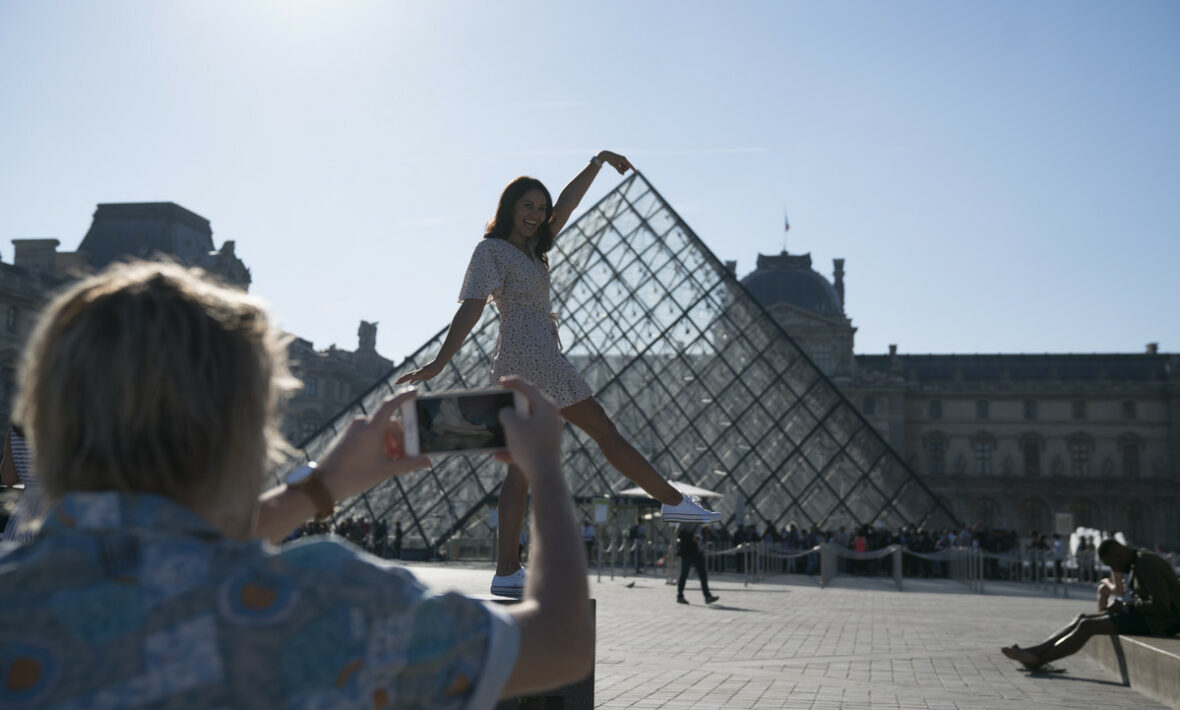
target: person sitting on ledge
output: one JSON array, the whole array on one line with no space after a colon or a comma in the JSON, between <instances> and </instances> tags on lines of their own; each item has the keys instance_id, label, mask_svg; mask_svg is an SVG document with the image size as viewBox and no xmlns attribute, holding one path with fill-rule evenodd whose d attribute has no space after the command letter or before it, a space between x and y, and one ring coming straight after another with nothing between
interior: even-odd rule
<instances>
[{"instance_id":1,"label":"person sitting on ledge","mask_svg":"<svg viewBox=\"0 0 1180 710\"><path fill-rule=\"evenodd\" d=\"M1098 547L1098 556L1115 574L1130 575L1130 587L1136 598L1128 603L1116 599L1105 606L1105 611L1094 614L1080 614L1069 624L1038 645L1026 648L1015 645L1000 649L1004 654L1033 670L1077 652L1095 635L1135 635L1165 637L1180 633L1180 581L1169 563L1154 553L1125 546L1112 539L1106 539Z\"/></svg>"},{"instance_id":2,"label":"person sitting on ledge","mask_svg":"<svg viewBox=\"0 0 1180 710\"><path fill-rule=\"evenodd\" d=\"M520 467L533 491L534 558L523 603L508 608L428 588L407 572L340 541L313 537L276 548L263 540L282 540L312 515L324 520L338 501L429 464L426 458L405 456L397 411L414 392L398 394L349 424L304 482L263 491L268 466L284 449L276 424L280 396L297 383L288 373L284 340L259 301L174 264L142 262L115 266L74 285L46 306L26 349L15 414L29 435L50 509L32 542L0 548L0 707L339 708L492 708L498 700L575 683L592 670L593 638L584 559L569 493L559 466L562 423L555 406L522 379L503 383L530 400L531 416L502 411L508 446L500 460Z\"/></svg>"}]
</instances>

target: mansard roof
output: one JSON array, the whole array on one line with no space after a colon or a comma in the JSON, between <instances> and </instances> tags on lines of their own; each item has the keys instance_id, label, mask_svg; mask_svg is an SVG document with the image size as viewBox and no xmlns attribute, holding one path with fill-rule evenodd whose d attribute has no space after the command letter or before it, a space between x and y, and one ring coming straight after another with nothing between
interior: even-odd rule
<instances>
[{"instance_id":1,"label":"mansard roof","mask_svg":"<svg viewBox=\"0 0 1180 710\"><path fill-rule=\"evenodd\" d=\"M88 261L98 269L125 256L149 257L155 254L168 254L186 263L200 263L214 248L210 221L173 202L153 202L148 203L106 203L98 205L90 228L81 243L78 250L87 254Z\"/></svg>"},{"instance_id":2,"label":"mansard roof","mask_svg":"<svg viewBox=\"0 0 1180 710\"><path fill-rule=\"evenodd\" d=\"M1177 356L1166 354L1116 354L966 354L882 355L856 355L855 360L860 369L885 373L894 372L894 357L900 362L901 371L907 379L923 382L980 381L1018 381L1025 382L1048 381L1098 381L1161 382L1169 379L1169 361L1175 362Z\"/></svg>"}]
</instances>

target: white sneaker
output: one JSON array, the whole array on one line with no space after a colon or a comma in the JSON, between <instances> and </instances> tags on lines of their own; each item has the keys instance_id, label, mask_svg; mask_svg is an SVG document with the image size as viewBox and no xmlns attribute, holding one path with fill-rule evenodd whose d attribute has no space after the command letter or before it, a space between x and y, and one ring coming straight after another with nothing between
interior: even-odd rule
<instances>
[{"instance_id":1,"label":"white sneaker","mask_svg":"<svg viewBox=\"0 0 1180 710\"><path fill-rule=\"evenodd\" d=\"M494 575L491 585L491 594L520 599L523 595L525 580L525 571L523 567L511 574L504 576L498 575Z\"/></svg>"},{"instance_id":2,"label":"white sneaker","mask_svg":"<svg viewBox=\"0 0 1180 710\"><path fill-rule=\"evenodd\" d=\"M663 505L661 509L661 516L663 520L669 522L706 524L720 520L722 514L704 509L700 504L700 499L696 496L683 495L681 502L675 506Z\"/></svg>"}]
</instances>

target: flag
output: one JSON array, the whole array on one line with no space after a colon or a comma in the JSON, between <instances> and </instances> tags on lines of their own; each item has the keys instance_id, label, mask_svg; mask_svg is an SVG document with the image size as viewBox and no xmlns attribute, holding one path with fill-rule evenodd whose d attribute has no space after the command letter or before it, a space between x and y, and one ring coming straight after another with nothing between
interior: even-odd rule
<instances>
[{"instance_id":1,"label":"flag","mask_svg":"<svg viewBox=\"0 0 1180 710\"><path fill-rule=\"evenodd\" d=\"M789 223L786 213L784 209L784 232L789 231L790 226Z\"/></svg>"}]
</instances>

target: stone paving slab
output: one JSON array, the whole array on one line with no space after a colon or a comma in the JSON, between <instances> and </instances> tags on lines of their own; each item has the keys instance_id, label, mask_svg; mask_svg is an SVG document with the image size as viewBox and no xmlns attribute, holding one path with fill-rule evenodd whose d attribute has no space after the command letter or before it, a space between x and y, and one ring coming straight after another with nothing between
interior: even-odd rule
<instances>
[{"instance_id":1,"label":"stone paving slab","mask_svg":"<svg viewBox=\"0 0 1180 710\"><path fill-rule=\"evenodd\" d=\"M706 607L694 579L685 591L691 605L675 604L675 587L652 575L597 579L592 573L589 587L598 604L595 708L692 710L747 709L989 710L995 708L1152 710L1166 708L1122 685L1119 677L1080 655L1056 663L1064 673L1028 673L998 652L1002 644L1035 644L1080 612L1093 610L1091 597L1062 599L1020 584L990 584L982 596L951 580L906 580L906 591L898 592L889 579L839 577L829 589L820 589L814 577L778 575L746 588L737 575L711 575L710 588L722 600ZM414 564L409 567L428 583L474 595L487 595L493 568L485 564Z\"/></svg>"}]
</instances>

